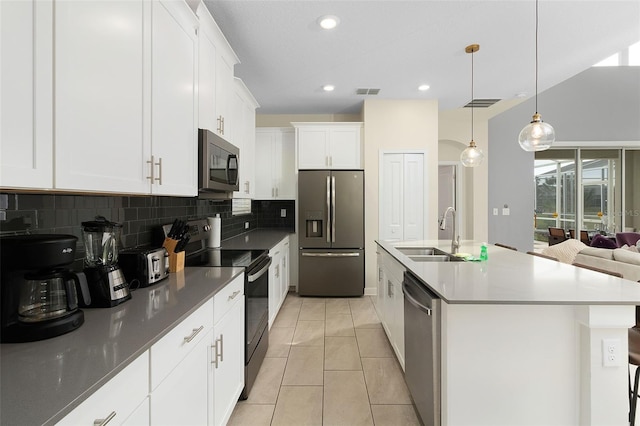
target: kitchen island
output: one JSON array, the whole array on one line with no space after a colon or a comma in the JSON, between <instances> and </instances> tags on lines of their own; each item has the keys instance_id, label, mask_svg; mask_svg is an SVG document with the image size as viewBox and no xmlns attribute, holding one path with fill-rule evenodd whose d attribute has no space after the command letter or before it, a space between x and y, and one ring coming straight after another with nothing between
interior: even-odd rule
<instances>
[{"instance_id":1,"label":"kitchen island","mask_svg":"<svg viewBox=\"0 0 640 426\"><path fill-rule=\"evenodd\" d=\"M635 305L640 304L640 284L554 261L489 245L487 262L417 262L402 253L397 247L435 247L445 251L450 251L450 241L415 241L403 243L378 241L379 250L418 278L429 290L442 299L441 336L441 425L517 425L628 425L628 406L627 329L635 324ZM604 342L616 345L615 359L605 366ZM480 251L480 243L462 242L460 250L477 256Z\"/></svg>"},{"instance_id":2,"label":"kitchen island","mask_svg":"<svg viewBox=\"0 0 640 426\"><path fill-rule=\"evenodd\" d=\"M226 286L244 272L244 268L209 268L191 267L170 275L167 279L148 287L133 291L131 300L110 309L84 309L85 321L81 327L69 333L49 339L35 342L0 345L0 425L48 425L56 423L131 363Z\"/></svg>"}]
</instances>

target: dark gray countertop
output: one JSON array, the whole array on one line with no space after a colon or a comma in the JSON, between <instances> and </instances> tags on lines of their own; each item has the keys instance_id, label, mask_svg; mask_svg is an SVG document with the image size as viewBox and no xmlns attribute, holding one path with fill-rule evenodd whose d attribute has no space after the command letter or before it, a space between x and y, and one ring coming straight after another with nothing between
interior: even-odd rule
<instances>
[{"instance_id":1,"label":"dark gray countertop","mask_svg":"<svg viewBox=\"0 0 640 426\"><path fill-rule=\"evenodd\" d=\"M293 231L282 229L266 229L258 228L251 231L223 241L221 243L221 249L228 249L269 250L278 244L286 236L293 234Z\"/></svg>"},{"instance_id":2,"label":"dark gray countertop","mask_svg":"<svg viewBox=\"0 0 640 426\"><path fill-rule=\"evenodd\" d=\"M0 345L0 425L29 425L54 424L114 376L242 272L244 268L193 268L170 274L169 278L149 287L134 291L130 300L116 307L105 309L84 309L85 321L81 327L67 334L38 342Z\"/></svg>"}]
</instances>

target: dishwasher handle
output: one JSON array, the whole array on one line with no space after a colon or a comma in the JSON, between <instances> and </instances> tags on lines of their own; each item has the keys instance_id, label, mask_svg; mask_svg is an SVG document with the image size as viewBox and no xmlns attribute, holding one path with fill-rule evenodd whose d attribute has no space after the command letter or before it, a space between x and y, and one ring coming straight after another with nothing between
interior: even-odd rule
<instances>
[{"instance_id":1,"label":"dishwasher handle","mask_svg":"<svg viewBox=\"0 0 640 426\"><path fill-rule=\"evenodd\" d=\"M422 304L411 295L409 287L405 281L402 286L403 292L407 301L417 308L425 313L430 316L432 315L432 309Z\"/></svg>"}]
</instances>

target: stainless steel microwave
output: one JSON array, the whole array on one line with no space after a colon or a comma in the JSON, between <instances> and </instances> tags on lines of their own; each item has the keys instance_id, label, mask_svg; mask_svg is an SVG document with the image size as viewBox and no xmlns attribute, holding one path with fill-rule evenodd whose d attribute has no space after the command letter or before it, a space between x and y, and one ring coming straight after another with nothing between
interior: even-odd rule
<instances>
[{"instance_id":1,"label":"stainless steel microwave","mask_svg":"<svg viewBox=\"0 0 640 426\"><path fill-rule=\"evenodd\" d=\"M199 129L198 136L198 145L199 161L198 166L199 190L201 193L212 192L223 192L228 193L239 190L238 173L239 149L209 130L203 129Z\"/></svg>"}]
</instances>

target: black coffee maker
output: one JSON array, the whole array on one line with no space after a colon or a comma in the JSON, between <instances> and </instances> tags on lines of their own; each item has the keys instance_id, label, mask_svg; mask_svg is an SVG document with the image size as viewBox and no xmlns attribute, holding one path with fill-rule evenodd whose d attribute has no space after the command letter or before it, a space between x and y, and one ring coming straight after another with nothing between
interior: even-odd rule
<instances>
[{"instance_id":1,"label":"black coffee maker","mask_svg":"<svg viewBox=\"0 0 640 426\"><path fill-rule=\"evenodd\" d=\"M84 323L84 314L78 307L78 295L83 303L91 303L84 273L75 273L67 268L74 260L77 237L72 235L50 234L10 236L0 238L1 282L0 280L1 328L0 340L4 343L35 341L57 336L74 330Z\"/></svg>"}]
</instances>

